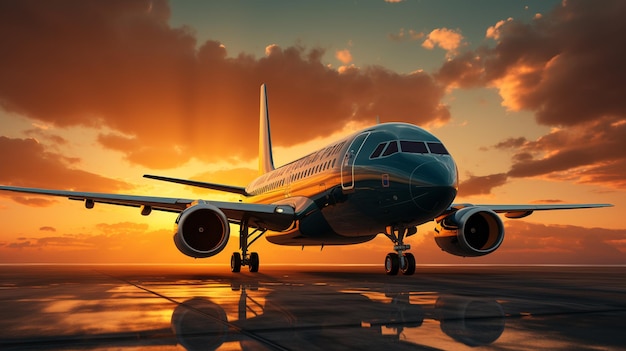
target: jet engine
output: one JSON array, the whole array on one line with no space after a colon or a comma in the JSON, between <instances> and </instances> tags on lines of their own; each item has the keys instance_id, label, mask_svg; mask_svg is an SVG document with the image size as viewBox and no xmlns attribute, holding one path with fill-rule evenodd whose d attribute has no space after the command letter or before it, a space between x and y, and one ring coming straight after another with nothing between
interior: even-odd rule
<instances>
[{"instance_id":1,"label":"jet engine","mask_svg":"<svg viewBox=\"0 0 626 351\"><path fill-rule=\"evenodd\" d=\"M204 202L200 202L181 212L176 221L174 240L175 244L179 251L188 256L196 258L204 258L216 255L224 249L229 239L230 229L227 218L223 212L218 208L210 204Z\"/></svg>"},{"instance_id":2,"label":"jet engine","mask_svg":"<svg viewBox=\"0 0 626 351\"><path fill-rule=\"evenodd\" d=\"M437 220L437 225L435 229L435 238L436 242L441 249L453 255L467 257L474 257L486 255L496 250L502 242L504 237L504 227L501 219L496 213L489 209L478 207L466 207Z\"/></svg>"}]
</instances>

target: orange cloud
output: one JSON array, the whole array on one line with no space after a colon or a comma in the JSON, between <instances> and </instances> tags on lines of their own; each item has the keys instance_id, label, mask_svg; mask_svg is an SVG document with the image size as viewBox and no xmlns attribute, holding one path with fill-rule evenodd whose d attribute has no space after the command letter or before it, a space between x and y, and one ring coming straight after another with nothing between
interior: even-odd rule
<instances>
[{"instance_id":1,"label":"orange cloud","mask_svg":"<svg viewBox=\"0 0 626 351\"><path fill-rule=\"evenodd\" d=\"M45 147L34 139L14 139L0 136L0 164L5 165L0 168L0 184L35 187L66 189L80 188L86 191L105 191L127 190L132 187L125 182L104 177L78 169L81 160L73 158L68 158L56 153L47 151ZM32 206L47 206L55 202L54 200L19 196L12 196L15 201ZM11 196L11 193L4 192L1 196Z\"/></svg>"},{"instance_id":2,"label":"orange cloud","mask_svg":"<svg viewBox=\"0 0 626 351\"><path fill-rule=\"evenodd\" d=\"M438 47L446 51L446 56L449 57L455 56L459 47L461 46L463 40L463 36L457 31L445 28L439 28L433 30L426 36L426 40L422 43L422 47L431 50Z\"/></svg>"},{"instance_id":3,"label":"orange cloud","mask_svg":"<svg viewBox=\"0 0 626 351\"><path fill-rule=\"evenodd\" d=\"M132 2L99 1L58 3L0 2L0 77L0 107L43 123L59 126L107 127L111 131L100 136L99 141L105 147L123 152L129 162L155 168L172 168L189 161L192 156L202 161L213 162L227 154L234 160L248 160L256 157L256 123L258 116L258 90L261 83L268 83L274 142L276 146L288 146L335 132L347 123L371 121L374 116L392 116L396 120L418 124L445 123L451 116L442 101L445 89L426 73L396 74L379 67L352 68L339 73L321 61L324 51L296 46L283 48L276 45L268 46L264 57L256 58L244 53L230 58L224 45L216 40L198 44L192 31L187 28L172 28L169 24L169 8L165 2L144 0ZM153 11L145 11L150 4Z\"/></svg>"},{"instance_id":4,"label":"orange cloud","mask_svg":"<svg viewBox=\"0 0 626 351\"><path fill-rule=\"evenodd\" d=\"M184 256L177 251L171 240L172 232L165 230L152 230L145 224L125 222L110 224L99 224L89 230L92 234L74 233L76 234L62 233L56 234L56 230L40 229L46 231L55 232L54 235L39 237L22 237L6 242L0 243L0 262L43 263L140 263L185 262Z\"/></svg>"},{"instance_id":5,"label":"orange cloud","mask_svg":"<svg viewBox=\"0 0 626 351\"><path fill-rule=\"evenodd\" d=\"M499 90L504 106L515 111L526 110L534 112L537 123L558 127L549 134L513 148L513 166L507 174L512 177L532 177L543 176L556 179L598 184L622 189L626 188L626 156L623 152L626 138L626 102L623 98L625 77L626 47L611 40L601 40L610 32L614 38L626 36L626 27L623 22L626 5L623 1L606 1L602 7L584 1L566 1L544 16L537 16L529 23L511 19L499 22L487 31L487 37L497 40L494 48L484 47L462 54L443 64L434 76L442 83L452 88L493 87Z\"/></svg>"},{"instance_id":6,"label":"orange cloud","mask_svg":"<svg viewBox=\"0 0 626 351\"><path fill-rule=\"evenodd\" d=\"M335 54L335 56L338 60L344 64L344 65L349 63L352 62L352 55L349 49L344 49L342 50L337 50Z\"/></svg>"},{"instance_id":7,"label":"orange cloud","mask_svg":"<svg viewBox=\"0 0 626 351\"><path fill-rule=\"evenodd\" d=\"M507 22L512 20L514 19L509 17L506 21L504 20L498 21L494 26L490 26L486 31L485 37L497 40L500 38L500 30L503 25Z\"/></svg>"}]
</instances>

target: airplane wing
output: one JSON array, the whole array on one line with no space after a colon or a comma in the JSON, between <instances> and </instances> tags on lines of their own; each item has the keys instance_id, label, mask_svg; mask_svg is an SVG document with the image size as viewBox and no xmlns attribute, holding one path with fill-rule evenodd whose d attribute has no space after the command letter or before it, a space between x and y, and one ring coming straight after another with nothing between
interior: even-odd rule
<instances>
[{"instance_id":1,"label":"airplane wing","mask_svg":"<svg viewBox=\"0 0 626 351\"><path fill-rule=\"evenodd\" d=\"M448 210L444 214L456 211L466 207L471 207L473 206L486 208L498 213L503 213L508 218L514 218L514 219L526 217L530 215L535 211L559 210L578 209L598 208L607 207L612 207L612 204L562 204L528 205L499 205L483 204L479 205L467 204L452 204Z\"/></svg>"},{"instance_id":2,"label":"airplane wing","mask_svg":"<svg viewBox=\"0 0 626 351\"><path fill-rule=\"evenodd\" d=\"M0 186L0 190L24 193L64 197L73 200L84 201L86 208L93 208L95 203L100 203L136 207L141 207L141 215L149 215L151 211L155 210L178 213L193 205L196 200L190 199L159 197L102 193L69 191L5 186ZM252 218L251 225L257 222L262 223L269 228L287 228L296 217L294 208L287 205L253 204L234 202L206 201L220 209L226 216L231 223L240 223L245 218Z\"/></svg>"}]
</instances>

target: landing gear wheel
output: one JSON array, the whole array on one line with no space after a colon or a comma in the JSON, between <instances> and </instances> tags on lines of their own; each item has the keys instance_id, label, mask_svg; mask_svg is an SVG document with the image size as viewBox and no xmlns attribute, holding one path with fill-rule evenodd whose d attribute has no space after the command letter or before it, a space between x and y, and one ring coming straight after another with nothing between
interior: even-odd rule
<instances>
[{"instance_id":1,"label":"landing gear wheel","mask_svg":"<svg viewBox=\"0 0 626 351\"><path fill-rule=\"evenodd\" d=\"M413 275L415 272L416 266L416 262L413 254L409 253L405 253L402 267L400 269L403 275Z\"/></svg>"},{"instance_id":2,"label":"landing gear wheel","mask_svg":"<svg viewBox=\"0 0 626 351\"><path fill-rule=\"evenodd\" d=\"M398 254L394 253L388 253L385 259L385 270L387 275L397 275L397 274L399 270L399 258Z\"/></svg>"},{"instance_id":3,"label":"landing gear wheel","mask_svg":"<svg viewBox=\"0 0 626 351\"><path fill-rule=\"evenodd\" d=\"M242 260L241 256L239 252L234 252L231 257L231 272L237 273L240 272L242 264Z\"/></svg>"},{"instance_id":4,"label":"landing gear wheel","mask_svg":"<svg viewBox=\"0 0 626 351\"><path fill-rule=\"evenodd\" d=\"M251 254L250 252L249 265L249 271L252 272L258 272L259 268L259 257L258 253L254 252L252 252Z\"/></svg>"}]
</instances>

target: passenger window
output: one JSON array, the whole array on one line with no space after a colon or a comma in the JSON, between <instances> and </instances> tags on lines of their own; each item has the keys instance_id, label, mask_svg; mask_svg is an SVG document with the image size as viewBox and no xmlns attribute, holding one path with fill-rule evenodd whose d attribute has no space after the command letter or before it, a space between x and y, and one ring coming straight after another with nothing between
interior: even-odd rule
<instances>
[{"instance_id":1,"label":"passenger window","mask_svg":"<svg viewBox=\"0 0 626 351\"><path fill-rule=\"evenodd\" d=\"M402 152L411 153L427 154L428 150L424 142L408 141L400 141L401 147Z\"/></svg>"},{"instance_id":2,"label":"passenger window","mask_svg":"<svg viewBox=\"0 0 626 351\"><path fill-rule=\"evenodd\" d=\"M372 154L371 153L370 159L379 157L381 154L387 143L385 141L384 143L380 143L376 148Z\"/></svg>"},{"instance_id":3,"label":"passenger window","mask_svg":"<svg viewBox=\"0 0 626 351\"><path fill-rule=\"evenodd\" d=\"M398 145L396 141L391 141L383 154L383 156L388 156L398 152Z\"/></svg>"},{"instance_id":4,"label":"passenger window","mask_svg":"<svg viewBox=\"0 0 626 351\"><path fill-rule=\"evenodd\" d=\"M440 143L430 142L426 144L428 144L428 147L433 154L447 155L449 154L445 147Z\"/></svg>"}]
</instances>

